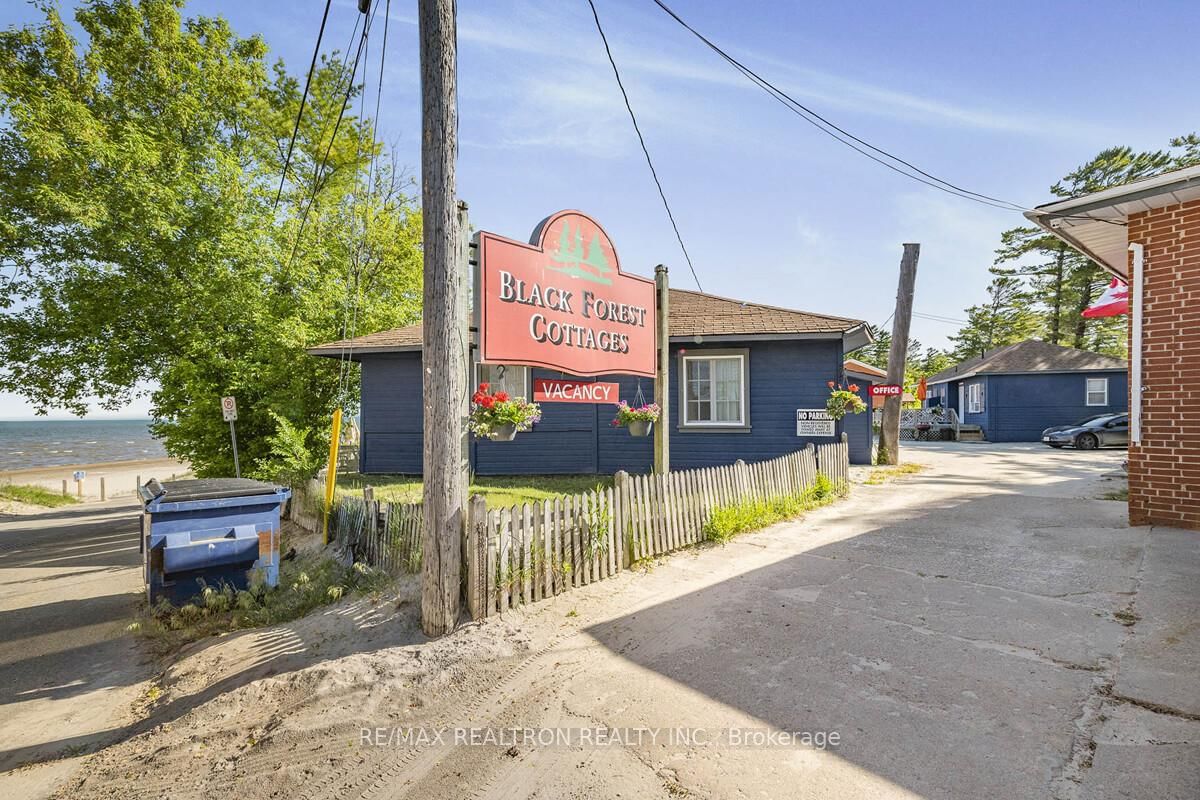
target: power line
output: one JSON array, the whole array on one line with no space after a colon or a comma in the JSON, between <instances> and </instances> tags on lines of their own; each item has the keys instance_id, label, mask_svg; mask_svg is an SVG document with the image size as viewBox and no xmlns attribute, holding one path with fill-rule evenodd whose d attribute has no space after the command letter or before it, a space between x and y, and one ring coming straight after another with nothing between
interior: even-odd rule
<instances>
[{"instance_id":1,"label":"power line","mask_svg":"<svg viewBox=\"0 0 1200 800\"><path fill-rule=\"evenodd\" d=\"M349 74L346 88L332 135L326 148L321 160L313 174L312 190L303 210L300 223L289 258L288 263L292 262L298 249L310 210L315 203L321 180L347 107L351 95L354 87L354 78L357 73L357 69L369 32L372 17L368 17L363 26L352 68Z\"/></svg>"},{"instance_id":2,"label":"power line","mask_svg":"<svg viewBox=\"0 0 1200 800\"><path fill-rule=\"evenodd\" d=\"M683 240L648 150L617 66L601 23L593 0L588 0L600 36L635 131L659 194L692 276L699 290L703 291L692 261Z\"/></svg>"},{"instance_id":3,"label":"power line","mask_svg":"<svg viewBox=\"0 0 1200 800\"><path fill-rule=\"evenodd\" d=\"M1026 206L967 189L934 175L899 157L856 136L809 108L733 57L684 20L661 0L652 0L658 7L746 77L791 111L830 137L881 165L908 178L957 197L1004 210L1019 212L1035 211ZM1075 216L1065 215L1059 218L1080 219L1110 223L1123 226L1121 222L1088 216ZM862 148L868 148L884 158L876 157ZM899 163L913 172L895 166Z\"/></svg>"},{"instance_id":4,"label":"power line","mask_svg":"<svg viewBox=\"0 0 1200 800\"><path fill-rule=\"evenodd\" d=\"M367 236L371 217L370 202L374 192L374 176L378 152L376 145L376 138L381 108L382 87L386 61L391 0L386 0L385 15L380 57L374 117L372 118L370 143L371 151L367 176L366 195L363 212L363 228L357 255L361 258ZM348 332L346 329L345 308L343 320L343 336L346 341L343 354L345 358L345 375L339 378L339 402L343 402L348 393L351 372L350 365L353 353L353 340L356 335L360 293L360 280L356 270L354 277L353 314L350 320ZM379 8L377 4L372 14L372 21ZM365 88L362 99L365 104L366 94ZM360 117L364 106L360 103Z\"/></svg>"},{"instance_id":5,"label":"power line","mask_svg":"<svg viewBox=\"0 0 1200 800\"><path fill-rule=\"evenodd\" d=\"M327 0L309 70L307 75L300 105L295 121L283 167L279 186L274 200L272 214L277 209L286 177L301 121L318 57L322 40L332 1Z\"/></svg>"}]
</instances>

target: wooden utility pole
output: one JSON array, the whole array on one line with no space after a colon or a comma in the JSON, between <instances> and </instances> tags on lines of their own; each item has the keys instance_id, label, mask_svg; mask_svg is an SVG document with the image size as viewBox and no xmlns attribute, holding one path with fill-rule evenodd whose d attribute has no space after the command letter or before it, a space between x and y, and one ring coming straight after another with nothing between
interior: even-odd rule
<instances>
[{"instance_id":1,"label":"wooden utility pole","mask_svg":"<svg viewBox=\"0 0 1200 800\"><path fill-rule=\"evenodd\" d=\"M461 552L465 521L465 488L461 479L461 444L465 422L463 404L468 392L467 381L465 304L460 296L467 289L460 277L458 215L456 203L455 170L457 152L456 25L454 0L418 0L422 105L422 194L424 278L423 309L423 408L422 627L426 635L437 636L453 630L459 617Z\"/></svg>"},{"instance_id":2,"label":"wooden utility pole","mask_svg":"<svg viewBox=\"0 0 1200 800\"><path fill-rule=\"evenodd\" d=\"M887 368L887 383L903 387L917 266L921 245L914 243L904 243L903 251ZM880 438L879 463L899 464L899 430L903 388L900 395L886 397L882 414Z\"/></svg>"},{"instance_id":3,"label":"wooden utility pole","mask_svg":"<svg viewBox=\"0 0 1200 800\"><path fill-rule=\"evenodd\" d=\"M656 336L657 350L655 388L655 401L660 410L660 415L654 429L654 472L665 473L670 469L669 443L670 415L669 368L669 289L668 268L661 264L655 267L656 299Z\"/></svg>"}]
</instances>

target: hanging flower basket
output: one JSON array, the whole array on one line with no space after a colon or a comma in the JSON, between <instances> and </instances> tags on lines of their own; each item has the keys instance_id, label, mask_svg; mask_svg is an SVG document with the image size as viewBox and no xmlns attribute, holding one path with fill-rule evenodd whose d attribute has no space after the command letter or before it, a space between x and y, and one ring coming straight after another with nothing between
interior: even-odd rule
<instances>
[{"instance_id":1,"label":"hanging flower basket","mask_svg":"<svg viewBox=\"0 0 1200 800\"><path fill-rule=\"evenodd\" d=\"M842 420L847 413L859 414L866 410L866 402L857 394L859 387L855 384L850 384L845 387L830 380L827 384L831 391L826 406L827 413L835 420Z\"/></svg>"},{"instance_id":2,"label":"hanging flower basket","mask_svg":"<svg viewBox=\"0 0 1200 800\"><path fill-rule=\"evenodd\" d=\"M618 404L617 413L611 424L615 427L627 427L631 436L640 437L648 436L660 415L660 410L658 404L650 404L634 407L622 401Z\"/></svg>"},{"instance_id":3,"label":"hanging flower basket","mask_svg":"<svg viewBox=\"0 0 1200 800\"><path fill-rule=\"evenodd\" d=\"M489 438L493 441L512 441L515 437L517 430L517 426L513 423L503 423L493 427Z\"/></svg>"},{"instance_id":4,"label":"hanging flower basket","mask_svg":"<svg viewBox=\"0 0 1200 800\"><path fill-rule=\"evenodd\" d=\"M631 436L638 437L645 437L649 435L653 428L654 422L647 420L635 420L628 423L627 427Z\"/></svg>"},{"instance_id":5,"label":"hanging flower basket","mask_svg":"<svg viewBox=\"0 0 1200 800\"><path fill-rule=\"evenodd\" d=\"M491 392L489 383L482 383L472 397L472 406L468 427L474 436L495 441L512 441L517 433L530 430L535 423L541 420L541 414L539 406L522 398L512 398L504 391Z\"/></svg>"}]
</instances>

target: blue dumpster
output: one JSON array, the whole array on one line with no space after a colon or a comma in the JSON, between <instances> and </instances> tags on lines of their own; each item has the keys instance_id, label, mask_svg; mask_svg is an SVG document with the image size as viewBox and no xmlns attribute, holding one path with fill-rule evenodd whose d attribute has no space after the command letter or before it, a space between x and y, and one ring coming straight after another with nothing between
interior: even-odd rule
<instances>
[{"instance_id":1,"label":"blue dumpster","mask_svg":"<svg viewBox=\"0 0 1200 800\"><path fill-rule=\"evenodd\" d=\"M144 506L141 541L145 582L150 603L163 599L182 604L199 593L204 585L216 587L225 583L241 590L247 588L253 574L259 573L264 584L273 587L278 582L280 518L281 508L290 496L290 489L250 479L201 479L163 482L152 480L138 489Z\"/></svg>"}]
</instances>

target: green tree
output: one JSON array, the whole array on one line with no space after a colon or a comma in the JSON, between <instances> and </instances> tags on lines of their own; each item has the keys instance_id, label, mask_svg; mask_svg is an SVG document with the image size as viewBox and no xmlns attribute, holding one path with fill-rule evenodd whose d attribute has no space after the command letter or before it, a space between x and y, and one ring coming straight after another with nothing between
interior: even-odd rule
<instances>
[{"instance_id":1,"label":"green tree","mask_svg":"<svg viewBox=\"0 0 1200 800\"><path fill-rule=\"evenodd\" d=\"M85 36L77 42L51 2L38 3L44 21L0 34L0 260L16 270L0 291L0 378L43 411L60 407L81 413L91 395L112 409L125 405L142 383L158 384L150 396L155 429L172 455L189 460L201 475L232 472L228 431L217 410L219 397L231 393L239 398L239 443L248 473L271 456L270 438L281 431L275 413L299 430L322 429L335 405L353 405L355 382L345 364L306 356L304 349L333 338L412 322L420 313L420 223L408 180L376 142L372 123L350 116L334 125L351 79L337 54L319 64L280 205L272 205L299 100L299 85L280 64L267 66L267 45L259 37L239 38L222 18L181 18L182 0L89 0L74 15Z\"/></svg>"},{"instance_id":2,"label":"green tree","mask_svg":"<svg viewBox=\"0 0 1200 800\"><path fill-rule=\"evenodd\" d=\"M1087 319L1081 313L1098 299L1111 277L1096 264L1057 237L1035 228L1017 227L1003 232L991 273L1016 280L1020 283L1000 291L1002 299L1007 294L1024 309L1031 309L1040 325L1027 326L1024 313L1013 317L1021 322L1014 328L994 318L994 302L972 308L977 313L956 338L956 354L978 352L981 347L996 347L1007 342L1013 330L1025 330L1050 342L1124 357L1127 351L1125 317ZM1059 197L1072 197L1139 180L1167 171L1200 164L1200 137L1193 133L1171 139L1169 150L1138 152L1128 147L1110 147L1072 171L1050 188Z\"/></svg>"},{"instance_id":3,"label":"green tree","mask_svg":"<svg viewBox=\"0 0 1200 800\"><path fill-rule=\"evenodd\" d=\"M988 288L988 303L967 308L968 322L960 331L950 338L954 345L952 353L955 362L978 356L989 350L1033 338L1039 333L1041 325L1037 315L1031 308L1031 298L1021 279L1006 275L995 275Z\"/></svg>"}]
</instances>

